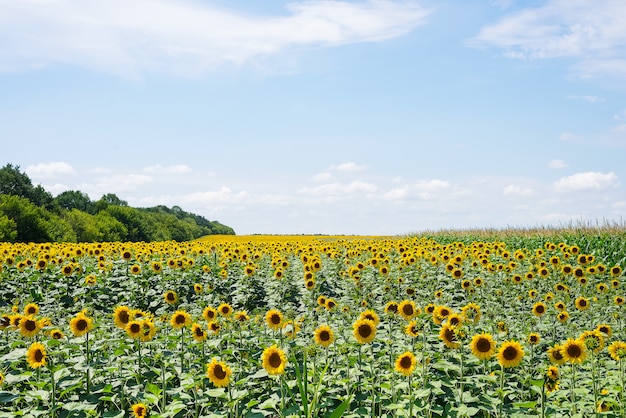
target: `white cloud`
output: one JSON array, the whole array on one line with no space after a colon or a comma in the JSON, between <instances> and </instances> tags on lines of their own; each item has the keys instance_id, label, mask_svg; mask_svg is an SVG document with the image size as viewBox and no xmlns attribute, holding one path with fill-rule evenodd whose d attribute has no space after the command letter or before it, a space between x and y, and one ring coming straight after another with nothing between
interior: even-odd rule
<instances>
[{"instance_id":1,"label":"white cloud","mask_svg":"<svg viewBox=\"0 0 626 418\"><path fill-rule=\"evenodd\" d=\"M273 16L234 12L205 2L186 0L147 0L94 2L77 0L54 0L40 1L18 0L0 0L0 70L15 71L67 64L128 76L137 76L147 72L182 74L199 74L225 64L239 65L295 48L339 46L352 43L381 41L403 35L423 24L430 12L413 1L371 0L357 2L332 0L296 1L288 4L286 13Z\"/></svg>"},{"instance_id":2,"label":"white cloud","mask_svg":"<svg viewBox=\"0 0 626 418\"><path fill-rule=\"evenodd\" d=\"M515 185L508 185L504 188L503 193L503 195L508 196L528 196L532 194L534 189L530 188L526 188Z\"/></svg>"},{"instance_id":3,"label":"white cloud","mask_svg":"<svg viewBox=\"0 0 626 418\"><path fill-rule=\"evenodd\" d=\"M44 163L33 165L26 167L25 171L30 177L38 179L44 179L55 178L61 176L73 175L77 173L72 166L64 162L53 162L49 163Z\"/></svg>"},{"instance_id":4,"label":"white cloud","mask_svg":"<svg viewBox=\"0 0 626 418\"><path fill-rule=\"evenodd\" d=\"M582 191L600 190L619 187L620 184L618 176L613 172L606 173L600 172L582 172L570 176L564 177L554 183L554 188L559 192Z\"/></svg>"},{"instance_id":5,"label":"white cloud","mask_svg":"<svg viewBox=\"0 0 626 418\"><path fill-rule=\"evenodd\" d=\"M348 172L361 171L365 169L365 166L359 165L353 162L344 162L346 163L342 163L330 166L329 169L333 171Z\"/></svg>"},{"instance_id":6,"label":"white cloud","mask_svg":"<svg viewBox=\"0 0 626 418\"><path fill-rule=\"evenodd\" d=\"M315 175L311 178L311 181L318 182L327 182L332 180L333 178L332 174L331 174L327 172L323 172Z\"/></svg>"},{"instance_id":7,"label":"white cloud","mask_svg":"<svg viewBox=\"0 0 626 418\"><path fill-rule=\"evenodd\" d=\"M357 193L375 193L379 188L373 184L357 180L346 184L338 182L330 183L310 188L306 187L300 189L299 193L317 196L339 196Z\"/></svg>"},{"instance_id":8,"label":"white cloud","mask_svg":"<svg viewBox=\"0 0 626 418\"><path fill-rule=\"evenodd\" d=\"M564 161L560 159L553 159L548 163L548 167L554 169L562 169L568 167L568 164Z\"/></svg>"},{"instance_id":9,"label":"white cloud","mask_svg":"<svg viewBox=\"0 0 626 418\"><path fill-rule=\"evenodd\" d=\"M560 134L559 139L559 140L567 142L570 141L575 141L580 139L580 137L570 132L564 132Z\"/></svg>"},{"instance_id":10,"label":"white cloud","mask_svg":"<svg viewBox=\"0 0 626 418\"><path fill-rule=\"evenodd\" d=\"M391 190L381 195L381 198L385 200L402 200L409 196L410 191L410 187L407 185L403 185L403 186L391 189Z\"/></svg>"},{"instance_id":11,"label":"white cloud","mask_svg":"<svg viewBox=\"0 0 626 418\"><path fill-rule=\"evenodd\" d=\"M626 2L619 0L599 0L595 1L577 0L548 0L538 7L521 9L506 16L496 23L482 28L477 36L468 43L479 46L494 46L503 50L504 55L519 59L572 58L578 61L574 68L582 77L594 77L605 74L626 77L626 62L623 58L623 49L626 43L626 27L623 23L623 18L626 14Z\"/></svg>"},{"instance_id":12,"label":"white cloud","mask_svg":"<svg viewBox=\"0 0 626 418\"><path fill-rule=\"evenodd\" d=\"M175 165L165 166L159 164L153 165L143 168L143 172L147 173L151 173L160 174L158 173L167 174L182 174L189 173L192 171L190 167L186 165Z\"/></svg>"},{"instance_id":13,"label":"white cloud","mask_svg":"<svg viewBox=\"0 0 626 418\"><path fill-rule=\"evenodd\" d=\"M590 103L594 103L603 102L606 100L602 98L597 96L580 96L570 95L566 97L568 98L566 99L575 100L581 100L586 101Z\"/></svg>"},{"instance_id":14,"label":"white cloud","mask_svg":"<svg viewBox=\"0 0 626 418\"><path fill-rule=\"evenodd\" d=\"M242 201L250 195L245 191L241 191L234 193L230 188L223 186L219 190L211 191L207 191L192 193L181 197L181 200L186 203L201 204L223 204L230 203L230 204L243 202Z\"/></svg>"},{"instance_id":15,"label":"white cloud","mask_svg":"<svg viewBox=\"0 0 626 418\"><path fill-rule=\"evenodd\" d=\"M139 190L142 187L152 182L152 177L140 174L132 174L124 175L120 174L117 175L101 177L96 180L95 188L102 193L116 193ZM88 188L93 189L94 187L87 186Z\"/></svg>"}]
</instances>

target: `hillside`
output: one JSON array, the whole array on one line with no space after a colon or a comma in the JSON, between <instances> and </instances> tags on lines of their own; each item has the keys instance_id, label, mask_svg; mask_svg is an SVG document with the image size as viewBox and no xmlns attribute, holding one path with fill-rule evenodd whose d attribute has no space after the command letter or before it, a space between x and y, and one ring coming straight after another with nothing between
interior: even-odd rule
<instances>
[{"instance_id":1,"label":"hillside","mask_svg":"<svg viewBox=\"0 0 626 418\"><path fill-rule=\"evenodd\" d=\"M235 235L234 229L215 221L210 221L199 215L187 212L177 206L170 207L160 206L145 208L131 207L114 194L107 194L93 202L85 192L71 190L63 192L54 197L41 186L33 186L29 177L16 166L8 164L0 169L0 241L9 242L91 242L114 241L187 241L207 235Z\"/></svg>"}]
</instances>

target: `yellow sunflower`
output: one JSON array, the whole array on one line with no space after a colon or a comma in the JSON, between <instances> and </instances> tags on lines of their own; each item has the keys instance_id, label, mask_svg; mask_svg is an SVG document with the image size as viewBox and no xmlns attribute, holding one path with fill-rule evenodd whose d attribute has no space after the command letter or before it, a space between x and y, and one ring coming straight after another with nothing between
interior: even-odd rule
<instances>
[{"instance_id":1,"label":"yellow sunflower","mask_svg":"<svg viewBox=\"0 0 626 418\"><path fill-rule=\"evenodd\" d=\"M417 364L417 361L413 353L407 351L397 357L395 363L395 371L402 374L406 376L410 376L413 372Z\"/></svg>"},{"instance_id":2,"label":"yellow sunflower","mask_svg":"<svg viewBox=\"0 0 626 418\"><path fill-rule=\"evenodd\" d=\"M245 311L239 311L234 314L234 316L235 320L239 322L245 322L249 320L250 318L247 312Z\"/></svg>"},{"instance_id":3,"label":"yellow sunflower","mask_svg":"<svg viewBox=\"0 0 626 418\"><path fill-rule=\"evenodd\" d=\"M211 362L206 364L207 370L206 374L215 387L226 387L230 383L230 379L232 375L232 371L230 367L223 362L214 357Z\"/></svg>"},{"instance_id":4,"label":"yellow sunflower","mask_svg":"<svg viewBox=\"0 0 626 418\"><path fill-rule=\"evenodd\" d=\"M33 342L30 346L26 354L26 359L30 367L34 369L41 367L46 365L47 354L45 346L39 342Z\"/></svg>"},{"instance_id":5,"label":"yellow sunflower","mask_svg":"<svg viewBox=\"0 0 626 418\"><path fill-rule=\"evenodd\" d=\"M131 311L129 307L124 305L116 307L113 314L115 326L121 329L126 329L126 327L132 318L131 317Z\"/></svg>"},{"instance_id":6,"label":"yellow sunflower","mask_svg":"<svg viewBox=\"0 0 626 418\"><path fill-rule=\"evenodd\" d=\"M542 316L546 311L546 305L542 302L538 302L536 303L535 303L532 309L533 316L534 315L538 317Z\"/></svg>"},{"instance_id":7,"label":"yellow sunflower","mask_svg":"<svg viewBox=\"0 0 626 418\"><path fill-rule=\"evenodd\" d=\"M28 315L22 317L19 324L20 334L25 337L33 337L38 334L41 329L41 324L32 316Z\"/></svg>"},{"instance_id":8,"label":"yellow sunflower","mask_svg":"<svg viewBox=\"0 0 626 418\"><path fill-rule=\"evenodd\" d=\"M439 335L439 337L444 343L448 348L455 349L461 346L461 342L459 340L457 333L456 328L448 324L444 324L441 328Z\"/></svg>"},{"instance_id":9,"label":"yellow sunflower","mask_svg":"<svg viewBox=\"0 0 626 418\"><path fill-rule=\"evenodd\" d=\"M496 350L496 344L491 335L487 333L473 335L470 345L471 350L473 355L477 358L481 360L488 360L495 354Z\"/></svg>"},{"instance_id":10,"label":"yellow sunflower","mask_svg":"<svg viewBox=\"0 0 626 418\"><path fill-rule=\"evenodd\" d=\"M64 337L64 335L62 331L58 329L53 329L55 330L51 330L50 333L51 338L58 340L63 339Z\"/></svg>"},{"instance_id":11,"label":"yellow sunflower","mask_svg":"<svg viewBox=\"0 0 626 418\"><path fill-rule=\"evenodd\" d=\"M323 347L327 348L333 343L335 338L332 329L327 325L320 325L314 332L314 339L317 344Z\"/></svg>"},{"instance_id":12,"label":"yellow sunflower","mask_svg":"<svg viewBox=\"0 0 626 418\"><path fill-rule=\"evenodd\" d=\"M277 345L273 345L265 349L262 354L262 364L267 373L271 375L279 375L284 373L287 362L287 359L284 351L276 346Z\"/></svg>"},{"instance_id":13,"label":"yellow sunflower","mask_svg":"<svg viewBox=\"0 0 626 418\"><path fill-rule=\"evenodd\" d=\"M70 320L70 327L75 337L79 337L89 332L93 329L93 320L85 314L81 312Z\"/></svg>"},{"instance_id":14,"label":"yellow sunflower","mask_svg":"<svg viewBox=\"0 0 626 418\"><path fill-rule=\"evenodd\" d=\"M192 321L190 314L183 310L177 310L172 316L170 322L173 328L178 329L191 325Z\"/></svg>"},{"instance_id":15,"label":"yellow sunflower","mask_svg":"<svg viewBox=\"0 0 626 418\"><path fill-rule=\"evenodd\" d=\"M281 328L283 320L283 316L281 312L275 309L272 309L266 312L265 319L266 324L273 330L277 331Z\"/></svg>"},{"instance_id":16,"label":"yellow sunflower","mask_svg":"<svg viewBox=\"0 0 626 418\"><path fill-rule=\"evenodd\" d=\"M571 363L582 363L586 358L587 354L587 350L585 345L583 341L576 339L569 338L562 346L561 351L562 357L567 361Z\"/></svg>"},{"instance_id":17,"label":"yellow sunflower","mask_svg":"<svg viewBox=\"0 0 626 418\"><path fill-rule=\"evenodd\" d=\"M596 328L597 330L608 337L610 337L612 334L612 327L608 324L599 324Z\"/></svg>"},{"instance_id":18,"label":"yellow sunflower","mask_svg":"<svg viewBox=\"0 0 626 418\"><path fill-rule=\"evenodd\" d=\"M152 320L150 319L143 319L145 320L141 321L142 331L140 337L140 341L144 342L151 341L154 337L156 334L156 328Z\"/></svg>"},{"instance_id":19,"label":"yellow sunflower","mask_svg":"<svg viewBox=\"0 0 626 418\"><path fill-rule=\"evenodd\" d=\"M410 320L414 318L417 314L417 312L416 307L414 302L410 300L403 300L398 306L398 313L404 318L408 320Z\"/></svg>"},{"instance_id":20,"label":"yellow sunflower","mask_svg":"<svg viewBox=\"0 0 626 418\"><path fill-rule=\"evenodd\" d=\"M406 334L412 337L417 337L419 334L420 329L417 322L415 320L411 320L405 327L404 330Z\"/></svg>"},{"instance_id":21,"label":"yellow sunflower","mask_svg":"<svg viewBox=\"0 0 626 418\"><path fill-rule=\"evenodd\" d=\"M518 366L522 362L524 355L524 351L520 343L516 341L512 340L508 340L501 345L497 355L500 365L505 368L509 368Z\"/></svg>"},{"instance_id":22,"label":"yellow sunflower","mask_svg":"<svg viewBox=\"0 0 626 418\"><path fill-rule=\"evenodd\" d=\"M384 309L385 313L390 314L394 314L398 313L398 303L394 301L391 301L386 304Z\"/></svg>"},{"instance_id":23,"label":"yellow sunflower","mask_svg":"<svg viewBox=\"0 0 626 418\"><path fill-rule=\"evenodd\" d=\"M35 316L39 314L39 307L36 303L32 302L26 305L23 310L23 314L26 316Z\"/></svg>"},{"instance_id":24,"label":"yellow sunflower","mask_svg":"<svg viewBox=\"0 0 626 418\"><path fill-rule=\"evenodd\" d=\"M203 329L201 325L197 323L193 323L191 328L191 332L192 336L196 341L201 342L206 340L207 336Z\"/></svg>"},{"instance_id":25,"label":"yellow sunflower","mask_svg":"<svg viewBox=\"0 0 626 418\"><path fill-rule=\"evenodd\" d=\"M210 306L208 306L204 308L202 315L204 319L208 322L214 321L216 318L218 314L216 309Z\"/></svg>"},{"instance_id":26,"label":"yellow sunflower","mask_svg":"<svg viewBox=\"0 0 626 418\"><path fill-rule=\"evenodd\" d=\"M359 319L353 323L353 334L355 338L360 344L369 343L373 341L376 335L377 330L375 324L371 320L365 319Z\"/></svg>"},{"instance_id":27,"label":"yellow sunflower","mask_svg":"<svg viewBox=\"0 0 626 418\"><path fill-rule=\"evenodd\" d=\"M142 329L142 325L140 321L136 320L131 320L127 325L125 329L126 333L133 339L139 339L141 336L143 330Z\"/></svg>"},{"instance_id":28,"label":"yellow sunflower","mask_svg":"<svg viewBox=\"0 0 626 418\"><path fill-rule=\"evenodd\" d=\"M135 418L143 418L147 417L148 409L146 405L142 403L136 403L131 406L131 410Z\"/></svg>"},{"instance_id":29,"label":"yellow sunflower","mask_svg":"<svg viewBox=\"0 0 626 418\"><path fill-rule=\"evenodd\" d=\"M615 341L609 345L608 349L607 349L611 357L616 361L620 361L624 358L626 357L626 342L620 341Z\"/></svg>"},{"instance_id":30,"label":"yellow sunflower","mask_svg":"<svg viewBox=\"0 0 626 418\"><path fill-rule=\"evenodd\" d=\"M549 348L546 353L550 362L556 365L560 365L564 364L567 360L563 357L562 350L562 346L558 344L555 344L555 345Z\"/></svg>"},{"instance_id":31,"label":"yellow sunflower","mask_svg":"<svg viewBox=\"0 0 626 418\"><path fill-rule=\"evenodd\" d=\"M178 297L176 292L172 290L167 290L163 296L164 300L167 304L171 305L175 304L178 300Z\"/></svg>"},{"instance_id":32,"label":"yellow sunflower","mask_svg":"<svg viewBox=\"0 0 626 418\"><path fill-rule=\"evenodd\" d=\"M218 313L224 317L228 317L233 313L233 309L231 305L227 303L222 303L218 308Z\"/></svg>"},{"instance_id":33,"label":"yellow sunflower","mask_svg":"<svg viewBox=\"0 0 626 418\"><path fill-rule=\"evenodd\" d=\"M376 312L370 309L364 311L360 313L359 319L367 319L373 322L376 327L380 323L380 319L377 313Z\"/></svg>"},{"instance_id":34,"label":"yellow sunflower","mask_svg":"<svg viewBox=\"0 0 626 418\"><path fill-rule=\"evenodd\" d=\"M538 345L541 339L540 335L537 333L530 333L527 337L527 342L532 345Z\"/></svg>"},{"instance_id":35,"label":"yellow sunflower","mask_svg":"<svg viewBox=\"0 0 626 418\"><path fill-rule=\"evenodd\" d=\"M589 308L589 301L584 297L580 296L575 300L575 304L576 308L582 311L583 311Z\"/></svg>"},{"instance_id":36,"label":"yellow sunflower","mask_svg":"<svg viewBox=\"0 0 626 418\"><path fill-rule=\"evenodd\" d=\"M601 351L604 347L604 338L602 333L599 330L595 329L590 331L585 331L580 335L578 339L583 342L586 348L593 353L597 353Z\"/></svg>"}]
</instances>

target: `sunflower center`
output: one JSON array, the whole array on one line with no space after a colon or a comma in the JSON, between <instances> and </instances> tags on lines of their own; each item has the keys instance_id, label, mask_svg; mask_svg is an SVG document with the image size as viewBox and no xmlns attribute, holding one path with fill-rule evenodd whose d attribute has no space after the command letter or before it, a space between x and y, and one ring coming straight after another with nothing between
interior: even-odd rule
<instances>
[{"instance_id":1,"label":"sunflower center","mask_svg":"<svg viewBox=\"0 0 626 418\"><path fill-rule=\"evenodd\" d=\"M577 358L581 356L582 352L581 348L577 345L570 345L567 349L567 354L572 358Z\"/></svg>"},{"instance_id":2,"label":"sunflower center","mask_svg":"<svg viewBox=\"0 0 626 418\"><path fill-rule=\"evenodd\" d=\"M25 322L25 326L26 330L30 331L31 332L35 330L36 328L36 322L32 320L29 320Z\"/></svg>"},{"instance_id":3,"label":"sunflower center","mask_svg":"<svg viewBox=\"0 0 626 418\"><path fill-rule=\"evenodd\" d=\"M167 300L170 301L174 301L175 299L175 297L173 293L168 293L167 296Z\"/></svg>"},{"instance_id":4,"label":"sunflower center","mask_svg":"<svg viewBox=\"0 0 626 418\"><path fill-rule=\"evenodd\" d=\"M445 331L445 338L447 341L451 341L451 342L456 340L456 337L454 332L452 328L447 328Z\"/></svg>"},{"instance_id":5,"label":"sunflower center","mask_svg":"<svg viewBox=\"0 0 626 418\"><path fill-rule=\"evenodd\" d=\"M359 326L358 331L359 335L364 338L365 338L369 337L372 333L372 328L367 324L363 324Z\"/></svg>"},{"instance_id":6,"label":"sunflower center","mask_svg":"<svg viewBox=\"0 0 626 418\"><path fill-rule=\"evenodd\" d=\"M537 305L535 310L536 310L537 313L544 313L545 309L543 305Z\"/></svg>"},{"instance_id":7,"label":"sunflower center","mask_svg":"<svg viewBox=\"0 0 626 418\"><path fill-rule=\"evenodd\" d=\"M518 350L514 347L509 346L504 350L502 355L505 360L510 361L516 359L518 355Z\"/></svg>"},{"instance_id":8,"label":"sunflower center","mask_svg":"<svg viewBox=\"0 0 626 418\"><path fill-rule=\"evenodd\" d=\"M183 315L177 315L175 318L176 325L177 324L184 324L185 322L185 316Z\"/></svg>"},{"instance_id":9,"label":"sunflower center","mask_svg":"<svg viewBox=\"0 0 626 418\"><path fill-rule=\"evenodd\" d=\"M76 323L76 327L79 331L83 331L87 329L87 321L83 319L81 319Z\"/></svg>"},{"instance_id":10,"label":"sunflower center","mask_svg":"<svg viewBox=\"0 0 626 418\"><path fill-rule=\"evenodd\" d=\"M139 333L140 331L140 325L137 323L133 323L132 325L131 323L130 329L132 333Z\"/></svg>"},{"instance_id":11,"label":"sunflower center","mask_svg":"<svg viewBox=\"0 0 626 418\"><path fill-rule=\"evenodd\" d=\"M408 356L403 356L400 361L400 367L403 369L408 369L411 367L412 363L411 358Z\"/></svg>"},{"instance_id":12,"label":"sunflower center","mask_svg":"<svg viewBox=\"0 0 626 418\"><path fill-rule=\"evenodd\" d=\"M195 330L195 335L199 337L200 337L204 336L204 332L203 331L200 327L197 327Z\"/></svg>"},{"instance_id":13,"label":"sunflower center","mask_svg":"<svg viewBox=\"0 0 626 418\"><path fill-rule=\"evenodd\" d=\"M124 323L128 323L130 319L128 311L121 311L118 316L120 322Z\"/></svg>"},{"instance_id":14,"label":"sunflower center","mask_svg":"<svg viewBox=\"0 0 626 418\"><path fill-rule=\"evenodd\" d=\"M582 305L583 307L587 305L586 299L585 301L584 299L579 302L581 307Z\"/></svg>"},{"instance_id":15,"label":"sunflower center","mask_svg":"<svg viewBox=\"0 0 626 418\"><path fill-rule=\"evenodd\" d=\"M388 306L388 311L393 313L397 312L397 305L393 304Z\"/></svg>"},{"instance_id":16,"label":"sunflower center","mask_svg":"<svg viewBox=\"0 0 626 418\"><path fill-rule=\"evenodd\" d=\"M413 315L413 308L412 306L407 304L403 306L402 311L405 315L409 316Z\"/></svg>"},{"instance_id":17,"label":"sunflower center","mask_svg":"<svg viewBox=\"0 0 626 418\"><path fill-rule=\"evenodd\" d=\"M486 353L490 351L492 347L491 342L486 338L481 338L477 341L476 346L476 348L479 352L484 353Z\"/></svg>"},{"instance_id":18,"label":"sunflower center","mask_svg":"<svg viewBox=\"0 0 626 418\"><path fill-rule=\"evenodd\" d=\"M217 379L221 380L225 378L226 377L226 373L220 364L217 364L214 368L214 374Z\"/></svg>"},{"instance_id":19,"label":"sunflower center","mask_svg":"<svg viewBox=\"0 0 626 418\"><path fill-rule=\"evenodd\" d=\"M320 332L319 337L321 341L329 341L330 339L330 335L328 331L325 330Z\"/></svg>"},{"instance_id":20,"label":"sunflower center","mask_svg":"<svg viewBox=\"0 0 626 418\"><path fill-rule=\"evenodd\" d=\"M272 368L277 368L281 365L282 361L280 356L279 353L275 352L272 352L269 358L269 364L270 364Z\"/></svg>"},{"instance_id":21,"label":"sunflower center","mask_svg":"<svg viewBox=\"0 0 626 418\"><path fill-rule=\"evenodd\" d=\"M280 324L281 320L280 321L280 316L276 314L273 314L270 319L271 323L275 325L276 325Z\"/></svg>"},{"instance_id":22,"label":"sunflower center","mask_svg":"<svg viewBox=\"0 0 626 418\"><path fill-rule=\"evenodd\" d=\"M36 350L34 354L34 358L36 362L40 362L43 360L44 356L43 352L42 351L38 349L39 350Z\"/></svg>"}]
</instances>

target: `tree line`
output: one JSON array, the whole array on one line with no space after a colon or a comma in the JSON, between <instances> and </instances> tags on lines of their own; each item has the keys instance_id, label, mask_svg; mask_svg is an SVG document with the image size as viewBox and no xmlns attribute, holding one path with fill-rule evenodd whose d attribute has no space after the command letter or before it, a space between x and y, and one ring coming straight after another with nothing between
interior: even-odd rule
<instances>
[{"instance_id":1,"label":"tree line","mask_svg":"<svg viewBox=\"0 0 626 418\"><path fill-rule=\"evenodd\" d=\"M54 197L40 185L33 186L31 179L16 166L8 164L0 169L0 242L55 242L154 241L187 241L206 235L220 234L229 235L235 234L233 229L216 221L210 221L199 215L187 212L176 206L169 208L162 205L146 208L133 208L114 194L106 194L96 201L92 201L86 193L75 190L69 190L61 193Z\"/></svg>"}]
</instances>

